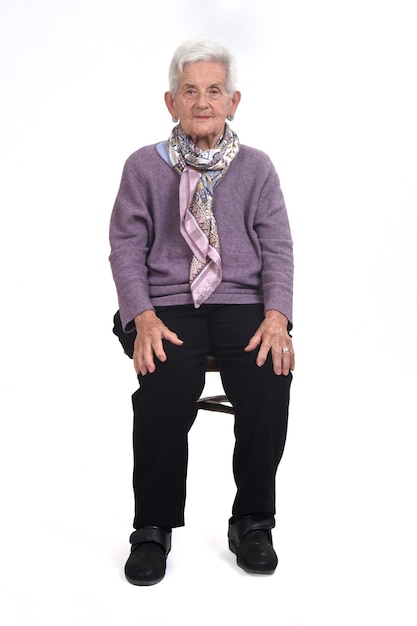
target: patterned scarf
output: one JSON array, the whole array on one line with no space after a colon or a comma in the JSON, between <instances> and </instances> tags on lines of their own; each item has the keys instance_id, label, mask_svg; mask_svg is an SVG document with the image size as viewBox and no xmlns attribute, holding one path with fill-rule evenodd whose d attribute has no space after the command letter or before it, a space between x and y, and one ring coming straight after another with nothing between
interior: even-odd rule
<instances>
[{"instance_id":1,"label":"patterned scarf","mask_svg":"<svg viewBox=\"0 0 417 626\"><path fill-rule=\"evenodd\" d=\"M189 277L191 291L195 308L199 307L213 292L222 280L220 245L216 222L212 209L214 187L219 183L239 149L239 139L226 123L225 131L215 148L203 152L183 130L179 123L173 130L168 142L170 162L181 177L179 188L180 220L180 231L193 253Z\"/></svg>"}]
</instances>

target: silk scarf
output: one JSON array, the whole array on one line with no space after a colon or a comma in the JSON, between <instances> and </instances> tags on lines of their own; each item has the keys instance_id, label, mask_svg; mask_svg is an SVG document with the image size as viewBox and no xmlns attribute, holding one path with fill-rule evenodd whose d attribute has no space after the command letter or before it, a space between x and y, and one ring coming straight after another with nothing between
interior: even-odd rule
<instances>
[{"instance_id":1,"label":"silk scarf","mask_svg":"<svg viewBox=\"0 0 417 626\"><path fill-rule=\"evenodd\" d=\"M168 141L169 155L171 163L180 176L179 194L180 216L180 231L193 253L189 275L190 287L195 308L201 306L213 292L222 280L221 257L220 244L216 221L212 209L214 188L224 176L231 162L239 150L239 139L226 123L224 133L215 147L205 151L200 149L178 124L174 128Z\"/></svg>"}]
</instances>

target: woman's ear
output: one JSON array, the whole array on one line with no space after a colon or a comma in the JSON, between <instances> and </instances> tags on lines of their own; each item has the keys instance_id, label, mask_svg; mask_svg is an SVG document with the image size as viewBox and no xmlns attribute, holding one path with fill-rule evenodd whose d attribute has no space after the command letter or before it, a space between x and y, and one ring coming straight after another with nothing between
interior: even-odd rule
<instances>
[{"instance_id":1,"label":"woman's ear","mask_svg":"<svg viewBox=\"0 0 417 626\"><path fill-rule=\"evenodd\" d=\"M170 91L166 92L164 97L167 108L172 117L177 117L176 112L175 101Z\"/></svg>"},{"instance_id":2,"label":"woman's ear","mask_svg":"<svg viewBox=\"0 0 417 626\"><path fill-rule=\"evenodd\" d=\"M241 98L241 92L239 91L235 91L231 99L231 103L230 114L234 115L240 102Z\"/></svg>"}]
</instances>

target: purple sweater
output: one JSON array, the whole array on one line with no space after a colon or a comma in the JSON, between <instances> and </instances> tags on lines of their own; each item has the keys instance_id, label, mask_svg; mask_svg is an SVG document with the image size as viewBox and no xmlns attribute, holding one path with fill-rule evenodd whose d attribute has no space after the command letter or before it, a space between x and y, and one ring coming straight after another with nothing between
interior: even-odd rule
<instances>
[{"instance_id":1,"label":"purple sweater","mask_svg":"<svg viewBox=\"0 0 417 626\"><path fill-rule=\"evenodd\" d=\"M181 235L179 221L179 175L158 152L156 144L141 148L130 156L126 162L110 222L111 266L118 296L122 325L127 330L133 330L133 318L145 310L160 306L192 304L189 282L189 274L192 252ZM287 214L278 176L269 157L261 151L242 145L239 152L232 161L226 174L214 190L213 210L220 238L223 279L206 304L240 304L263 303L265 310L276 309L292 321L292 301L293 267L292 242Z\"/></svg>"}]
</instances>

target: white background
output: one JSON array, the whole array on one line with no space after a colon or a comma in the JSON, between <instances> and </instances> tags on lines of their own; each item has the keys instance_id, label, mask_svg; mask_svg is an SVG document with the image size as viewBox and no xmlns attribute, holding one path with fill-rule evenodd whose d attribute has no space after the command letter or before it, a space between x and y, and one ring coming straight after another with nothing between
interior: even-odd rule
<instances>
[{"instance_id":1,"label":"white background","mask_svg":"<svg viewBox=\"0 0 417 626\"><path fill-rule=\"evenodd\" d=\"M1 474L0 621L7 626L45 625L74 626L269 624L276 626L416 626L416 372L417 368L416 229L416 28L412 1L212 0L208 3L125 0L0 0L1 180L0 266L1 274L0 470ZM268 151L279 172L292 225L296 262L294 339L297 355L287 448L278 475L278 514L274 540L281 561L275 577L256 578L239 571L225 541L234 489L231 473L232 417L201 412L192 432L186 526L175 531L166 579L153 588L133 588L122 577L132 520L130 396L136 385L133 369L111 333L111 320L117 304L108 262L108 224L124 161L137 147L166 138L173 126L163 101L169 63L175 47L188 37L215 37L233 49L239 61L242 101L233 125L242 142Z\"/></svg>"}]
</instances>

